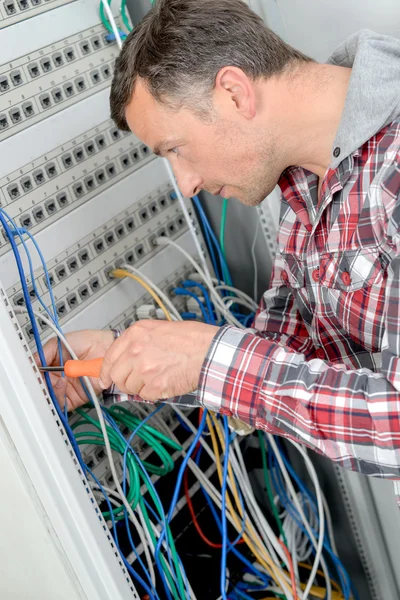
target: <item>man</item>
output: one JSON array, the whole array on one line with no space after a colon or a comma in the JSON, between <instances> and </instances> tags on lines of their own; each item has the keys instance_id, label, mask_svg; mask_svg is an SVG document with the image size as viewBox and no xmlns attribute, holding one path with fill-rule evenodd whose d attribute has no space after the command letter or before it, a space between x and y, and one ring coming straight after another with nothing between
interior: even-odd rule
<instances>
[{"instance_id":1,"label":"man","mask_svg":"<svg viewBox=\"0 0 400 600\"><path fill-rule=\"evenodd\" d=\"M120 129L131 129L143 142L170 161L182 193L190 198L203 189L256 206L279 184L283 193L278 253L271 286L262 299L254 330L240 330L228 325L220 329L200 323L137 322L114 341L113 332L74 332L67 337L80 358L105 357L97 392L114 383L123 394L139 395L146 400L175 397L197 389L199 404L268 431L301 441L346 467L367 474L397 478L400 474L400 99L400 41L363 30L341 45L327 64L318 64L280 41L241 0L160 0L129 36L117 60L111 94L111 114ZM60 397L65 390L71 408L86 400L78 382L59 379L56 385ZM54 339L44 347L49 364L56 361L57 345Z\"/></svg>"}]
</instances>

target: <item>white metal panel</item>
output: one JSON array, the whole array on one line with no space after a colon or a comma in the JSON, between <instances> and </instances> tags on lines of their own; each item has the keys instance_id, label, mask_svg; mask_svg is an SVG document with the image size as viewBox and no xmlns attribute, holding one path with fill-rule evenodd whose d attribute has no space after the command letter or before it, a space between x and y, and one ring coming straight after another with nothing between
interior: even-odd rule
<instances>
[{"instance_id":1,"label":"white metal panel","mask_svg":"<svg viewBox=\"0 0 400 600\"><path fill-rule=\"evenodd\" d=\"M128 600L136 597L133 587L109 534L108 529L99 511L58 418L38 371L34 371L34 362L2 288L0 294L0 414L17 453L34 487L46 518L51 524L52 535L59 546L63 559L77 590L79 585L88 599L105 600ZM55 598L60 597L56 587L48 597ZM2 556L2 562L7 565L10 557L7 553ZM42 564L46 564L49 556L41 555ZM9 542L15 552L14 541L12 537ZM26 576L22 571L21 580Z\"/></svg>"},{"instance_id":2,"label":"white metal panel","mask_svg":"<svg viewBox=\"0 0 400 600\"><path fill-rule=\"evenodd\" d=\"M0 556L7 556L7 560L0 560L0 595L3 599L22 600L29 598L45 600L75 600L87 598L73 574L71 567L57 538L29 476L24 467L2 420L0 418L0 447L1 497L1 510L3 514L0 541ZM43 561L45 555L47 560Z\"/></svg>"}]
</instances>

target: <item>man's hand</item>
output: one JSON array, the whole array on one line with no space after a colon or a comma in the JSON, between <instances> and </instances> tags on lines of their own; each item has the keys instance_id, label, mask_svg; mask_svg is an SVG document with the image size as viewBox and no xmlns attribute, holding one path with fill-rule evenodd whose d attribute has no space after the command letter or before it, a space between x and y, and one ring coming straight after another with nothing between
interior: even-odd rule
<instances>
[{"instance_id":1,"label":"man's hand","mask_svg":"<svg viewBox=\"0 0 400 600\"><path fill-rule=\"evenodd\" d=\"M168 322L153 320L137 322L126 330L112 345L105 354L100 377L102 388L107 389L113 381L121 392L139 396L145 400L152 401L183 395L197 389L201 368L213 339L218 331L218 327L192 322Z\"/></svg>"},{"instance_id":2,"label":"man's hand","mask_svg":"<svg viewBox=\"0 0 400 600\"><path fill-rule=\"evenodd\" d=\"M66 335L67 340L75 352L79 359L91 359L103 357L114 341L114 334L112 331L90 330L83 330L75 332ZM64 400L66 397L68 410L72 410L88 402L88 399L80 383L80 379L72 379L61 376L61 373L50 373L50 378L52 382L55 394L61 406L64 406ZM46 360L48 366L57 366L60 364L59 359L57 338L53 338L44 345L44 352ZM90 378L96 394L99 394L102 390L98 379ZM70 358L67 351L63 348L63 356L64 362ZM34 358L39 365L40 363L37 353Z\"/></svg>"}]
</instances>

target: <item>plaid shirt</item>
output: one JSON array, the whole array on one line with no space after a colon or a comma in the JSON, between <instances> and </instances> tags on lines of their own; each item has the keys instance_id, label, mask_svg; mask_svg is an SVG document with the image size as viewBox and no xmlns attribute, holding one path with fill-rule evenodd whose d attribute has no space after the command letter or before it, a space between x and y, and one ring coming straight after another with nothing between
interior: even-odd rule
<instances>
[{"instance_id":1,"label":"plaid shirt","mask_svg":"<svg viewBox=\"0 0 400 600\"><path fill-rule=\"evenodd\" d=\"M400 477L400 123L397 119L325 174L319 199L317 195L318 180L315 175L298 167L288 168L281 177L282 205L278 242L279 249L273 271L271 287L264 295L252 330L242 330L229 326L223 327L216 336L203 367L199 389L200 402L208 408L240 419L257 428L301 442L345 467L365 474L393 478Z\"/></svg>"}]
</instances>

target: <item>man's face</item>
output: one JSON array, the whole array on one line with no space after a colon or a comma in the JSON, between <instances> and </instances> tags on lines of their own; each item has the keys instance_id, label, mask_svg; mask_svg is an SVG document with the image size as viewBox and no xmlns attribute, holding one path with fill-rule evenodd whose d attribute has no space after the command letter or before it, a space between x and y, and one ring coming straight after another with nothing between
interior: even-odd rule
<instances>
[{"instance_id":1,"label":"man's face","mask_svg":"<svg viewBox=\"0 0 400 600\"><path fill-rule=\"evenodd\" d=\"M229 102L214 102L214 108L210 119L204 120L188 109L173 110L158 102L153 98L142 81L136 83L132 99L126 110L126 119L133 133L154 151L170 161L180 189L184 196L191 197L203 190L225 197L235 197L245 205L256 206L273 190L283 169L279 167L277 156L277 137L272 128L259 127L256 122L242 117Z\"/></svg>"}]
</instances>

